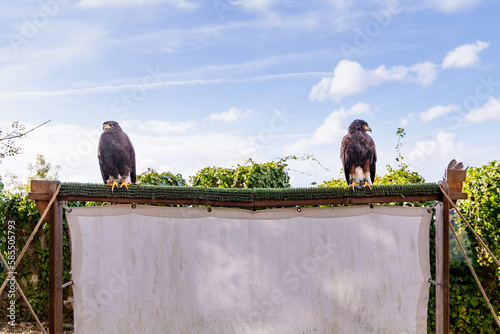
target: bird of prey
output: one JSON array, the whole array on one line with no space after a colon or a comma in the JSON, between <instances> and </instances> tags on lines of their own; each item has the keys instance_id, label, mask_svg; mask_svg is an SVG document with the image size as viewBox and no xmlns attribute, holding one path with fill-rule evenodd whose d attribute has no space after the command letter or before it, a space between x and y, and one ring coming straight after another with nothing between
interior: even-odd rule
<instances>
[{"instance_id":1,"label":"bird of prey","mask_svg":"<svg viewBox=\"0 0 500 334\"><path fill-rule=\"evenodd\" d=\"M116 187L120 187L125 186L128 190L128 185L132 184L136 182L136 171L135 152L132 144L128 136L121 128L117 122L113 121L107 121L103 123L103 132L100 137L98 147L98 158L101 172L104 183L112 186L112 191Z\"/></svg>"},{"instance_id":2,"label":"bird of prey","mask_svg":"<svg viewBox=\"0 0 500 334\"><path fill-rule=\"evenodd\" d=\"M376 169L376 162L377 158L375 144L371 136L367 134L367 131L372 131L365 120L355 119L348 128L348 133L342 140L340 153L348 186L354 190L355 187L359 189L367 186L371 189L375 177Z\"/></svg>"}]
</instances>

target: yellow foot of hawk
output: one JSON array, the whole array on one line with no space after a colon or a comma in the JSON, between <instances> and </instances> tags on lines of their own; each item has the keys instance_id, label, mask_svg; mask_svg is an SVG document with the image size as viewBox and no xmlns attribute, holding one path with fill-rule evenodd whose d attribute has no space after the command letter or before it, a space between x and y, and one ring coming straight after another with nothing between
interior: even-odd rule
<instances>
[{"instance_id":1,"label":"yellow foot of hawk","mask_svg":"<svg viewBox=\"0 0 500 334\"><path fill-rule=\"evenodd\" d=\"M346 187L347 188L352 188L353 192L355 188L360 189L361 189L361 186L358 184L354 182L351 183L351 184Z\"/></svg>"},{"instance_id":2,"label":"yellow foot of hawk","mask_svg":"<svg viewBox=\"0 0 500 334\"><path fill-rule=\"evenodd\" d=\"M373 186L374 185L371 185L365 182L365 185L364 183L363 188L368 187L371 191Z\"/></svg>"},{"instance_id":3,"label":"yellow foot of hawk","mask_svg":"<svg viewBox=\"0 0 500 334\"><path fill-rule=\"evenodd\" d=\"M128 191L128 186L133 184L131 183L127 183L124 181L120 184L120 188L123 187L125 187Z\"/></svg>"},{"instance_id":4,"label":"yellow foot of hawk","mask_svg":"<svg viewBox=\"0 0 500 334\"><path fill-rule=\"evenodd\" d=\"M116 181L106 183L106 185L113 187L111 189L112 193L115 187L118 188L119 186L118 182L115 180Z\"/></svg>"}]
</instances>

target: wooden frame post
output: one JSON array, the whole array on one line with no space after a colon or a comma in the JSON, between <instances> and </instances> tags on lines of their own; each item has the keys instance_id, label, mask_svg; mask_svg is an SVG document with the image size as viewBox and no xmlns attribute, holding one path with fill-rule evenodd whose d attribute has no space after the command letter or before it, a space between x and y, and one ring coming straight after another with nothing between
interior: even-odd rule
<instances>
[{"instance_id":1,"label":"wooden frame post","mask_svg":"<svg viewBox=\"0 0 500 334\"><path fill-rule=\"evenodd\" d=\"M435 239L436 245L436 279L437 283L436 288L436 334L448 334L450 326L449 288L449 215L450 205L448 201L444 199L437 207L436 214L436 235ZM441 185L446 192L449 193L449 188L446 181L440 181Z\"/></svg>"},{"instance_id":2,"label":"wooden frame post","mask_svg":"<svg viewBox=\"0 0 500 334\"><path fill-rule=\"evenodd\" d=\"M63 213L61 204L59 201L55 201L50 209L49 228L49 313L49 333L62 334L63 332L62 324L63 318L63 296L62 292L63 276L63 226L62 222L63 218ZM50 197L52 197L59 182L51 182L50 192L49 190Z\"/></svg>"},{"instance_id":3,"label":"wooden frame post","mask_svg":"<svg viewBox=\"0 0 500 334\"><path fill-rule=\"evenodd\" d=\"M49 224L49 320L49 333L54 334L63 334L63 296L61 287L63 283L63 213L61 203L55 200L44 220ZM52 197L53 197L60 182L58 181L32 181L30 198L36 200L36 205L40 212L44 211Z\"/></svg>"}]
</instances>

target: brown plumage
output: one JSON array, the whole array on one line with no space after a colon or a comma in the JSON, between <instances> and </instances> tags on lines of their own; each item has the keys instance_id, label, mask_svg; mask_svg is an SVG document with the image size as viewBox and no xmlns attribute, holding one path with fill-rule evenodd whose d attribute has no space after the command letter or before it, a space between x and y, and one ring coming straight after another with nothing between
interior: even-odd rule
<instances>
[{"instance_id":1,"label":"brown plumage","mask_svg":"<svg viewBox=\"0 0 500 334\"><path fill-rule=\"evenodd\" d=\"M352 122L348 129L348 133L342 140L340 156L343 164L346 180L349 186L354 189L355 187L368 186L371 190L371 186L374 182L376 170L376 162L377 158L375 144L371 136L366 133L371 130L366 121L357 119Z\"/></svg>"},{"instance_id":2,"label":"brown plumage","mask_svg":"<svg viewBox=\"0 0 500 334\"><path fill-rule=\"evenodd\" d=\"M126 187L136 182L136 171L135 152L132 143L127 135L121 128L117 122L112 121L108 121L103 123L103 132L100 137L98 147L98 159L103 180L105 184L112 185L112 189L119 184Z\"/></svg>"}]
</instances>

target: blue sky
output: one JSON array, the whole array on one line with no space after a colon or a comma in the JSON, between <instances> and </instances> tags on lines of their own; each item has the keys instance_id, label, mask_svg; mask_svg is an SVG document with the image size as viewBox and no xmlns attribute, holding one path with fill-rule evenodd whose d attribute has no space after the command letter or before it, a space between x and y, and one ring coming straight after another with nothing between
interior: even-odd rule
<instances>
[{"instance_id":1,"label":"blue sky","mask_svg":"<svg viewBox=\"0 0 500 334\"><path fill-rule=\"evenodd\" d=\"M500 46L498 22L500 2L487 0L439 0L431 1L389 0L358 1L350 0L299 1L289 0L215 0L201 1L179 0L42 0L11 2L0 7L0 126L4 129L16 119L30 128L47 120L52 121L18 141L24 154L4 159L0 166L2 175L7 171L25 177L27 164L34 161L38 152L52 164L61 166L60 177L62 181L101 182L96 153L103 121L117 120L135 145L139 173L149 168L180 173L186 178L207 166L229 167L244 163L249 158L263 162L290 155L313 155L327 170L312 161L290 162L292 186L299 187L341 176L340 142L350 122L357 118L365 119L372 127L379 157L376 171L383 175L387 163L396 166L397 127L404 127L407 134L403 140L402 153L412 168L432 183L441 179L448 162L454 158L469 166L479 166L500 157L497 132L500 121Z\"/></svg>"}]
</instances>

